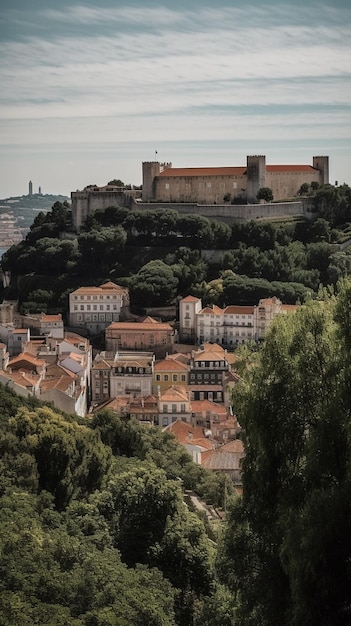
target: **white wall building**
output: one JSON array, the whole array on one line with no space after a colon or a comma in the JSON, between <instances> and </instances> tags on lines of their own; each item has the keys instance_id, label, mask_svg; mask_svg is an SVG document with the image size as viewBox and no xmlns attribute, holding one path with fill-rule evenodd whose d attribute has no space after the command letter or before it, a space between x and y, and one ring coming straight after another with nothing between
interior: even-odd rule
<instances>
[{"instance_id":1,"label":"white wall building","mask_svg":"<svg viewBox=\"0 0 351 626\"><path fill-rule=\"evenodd\" d=\"M113 322L119 322L121 311L124 307L129 305L129 290L112 282L108 282L97 287L81 287L69 294L69 323L72 328L85 328L92 333L97 333L103 330Z\"/></svg>"},{"instance_id":2,"label":"white wall building","mask_svg":"<svg viewBox=\"0 0 351 626\"><path fill-rule=\"evenodd\" d=\"M215 305L202 308L201 299L188 296L180 301L179 306L180 337L181 341L189 341L200 344L207 343L216 343L225 347L237 346L251 340L260 340L264 339L270 325L277 314L285 313L296 310L296 305L285 305L276 297L261 299L257 305L251 306L230 305L223 309Z\"/></svg>"}]
</instances>

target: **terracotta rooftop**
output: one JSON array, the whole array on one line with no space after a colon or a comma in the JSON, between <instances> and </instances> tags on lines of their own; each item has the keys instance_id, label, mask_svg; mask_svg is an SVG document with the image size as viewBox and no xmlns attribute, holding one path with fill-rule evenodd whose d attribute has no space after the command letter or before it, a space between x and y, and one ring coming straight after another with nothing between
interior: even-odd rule
<instances>
[{"instance_id":1,"label":"terracotta rooftop","mask_svg":"<svg viewBox=\"0 0 351 626\"><path fill-rule=\"evenodd\" d=\"M21 363L26 362L32 365L38 366L42 366L45 365L45 360L35 358L31 353L27 352L23 352L18 355L12 358L9 363L9 367L12 367L13 365Z\"/></svg>"},{"instance_id":2,"label":"terracotta rooftop","mask_svg":"<svg viewBox=\"0 0 351 626\"><path fill-rule=\"evenodd\" d=\"M191 402L192 408L192 413L200 413L205 417L208 412L211 414L216 414L223 417L227 417L228 413L227 409L221 404L215 403L209 400L196 400Z\"/></svg>"},{"instance_id":3,"label":"terracotta rooftop","mask_svg":"<svg viewBox=\"0 0 351 626\"><path fill-rule=\"evenodd\" d=\"M62 315L60 314L50 315L46 314L42 314L41 318L40 319L41 322L61 322L62 320Z\"/></svg>"},{"instance_id":4,"label":"terracotta rooftop","mask_svg":"<svg viewBox=\"0 0 351 626\"><path fill-rule=\"evenodd\" d=\"M207 437L205 437L204 432L202 427L198 426L193 426L180 420L178 420L164 428L164 431L172 432L175 437L176 437L177 441L183 445L197 445L203 449L208 451L213 450L215 444Z\"/></svg>"},{"instance_id":5,"label":"terracotta rooftop","mask_svg":"<svg viewBox=\"0 0 351 626\"><path fill-rule=\"evenodd\" d=\"M224 310L224 314L226 315L230 314L243 315L253 315L254 313L255 307L253 306L243 306L229 305L231 306L227 306Z\"/></svg>"},{"instance_id":6,"label":"terracotta rooftop","mask_svg":"<svg viewBox=\"0 0 351 626\"><path fill-rule=\"evenodd\" d=\"M287 164L289 165L266 165L266 172L303 172L316 171L316 169L309 165L291 165Z\"/></svg>"},{"instance_id":7,"label":"terracotta rooftop","mask_svg":"<svg viewBox=\"0 0 351 626\"><path fill-rule=\"evenodd\" d=\"M187 392L183 387L179 386L170 386L165 390L161 393L160 398L161 401L175 401L188 402L189 400Z\"/></svg>"},{"instance_id":8,"label":"terracotta rooftop","mask_svg":"<svg viewBox=\"0 0 351 626\"><path fill-rule=\"evenodd\" d=\"M196 302L200 301L200 298L192 296L193 295L189 295L183 298L182 298L181 302Z\"/></svg>"},{"instance_id":9,"label":"terracotta rooftop","mask_svg":"<svg viewBox=\"0 0 351 626\"><path fill-rule=\"evenodd\" d=\"M177 372L182 371L187 372L189 368L186 364L182 362L172 358L168 358L160 361L157 361L154 366L154 371L175 371Z\"/></svg>"},{"instance_id":10,"label":"terracotta rooftop","mask_svg":"<svg viewBox=\"0 0 351 626\"><path fill-rule=\"evenodd\" d=\"M128 289L120 286L110 281L110 282L103 284L99 286L91 286L89 287L83 286L72 292L72 294L78 294L85 295L83 294L91 295L95 295L102 294L107 291L118 292L127 292Z\"/></svg>"},{"instance_id":11,"label":"terracotta rooftop","mask_svg":"<svg viewBox=\"0 0 351 626\"><path fill-rule=\"evenodd\" d=\"M223 309L222 309L216 305L213 305L213 307L210 307L208 306L202 309L199 313L199 314L203 314L222 315L223 313Z\"/></svg>"},{"instance_id":12,"label":"terracotta rooftop","mask_svg":"<svg viewBox=\"0 0 351 626\"><path fill-rule=\"evenodd\" d=\"M161 322L154 322L146 321L144 322L113 322L108 326L106 330L126 330L139 331L152 330L173 330L169 323Z\"/></svg>"}]
</instances>

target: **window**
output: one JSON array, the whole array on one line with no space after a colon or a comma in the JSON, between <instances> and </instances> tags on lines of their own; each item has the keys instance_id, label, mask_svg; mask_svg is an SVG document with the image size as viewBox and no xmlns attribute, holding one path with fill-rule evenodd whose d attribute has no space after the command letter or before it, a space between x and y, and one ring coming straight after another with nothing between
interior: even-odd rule
<instances>
[{"instance_id":1,"label":"window","mask_svg":"<svg viewBox=\"0 0 351 626\"><path fill-rule=\"evenodd\" d=\"M184 413L186 412L186 406L185 404L181 404L181 412Z\"/></svg>"},{"instance_id":2,"label":"window","mask_svg":"<svg viewBox=\"0 0 351 626\"><path fill-rule=\"evenodd\" d=\"M158 374L156 374L156 378L155 376L156 381L160 381L161 379L160 375Z\"/></svg>"},{"instance_id":3,"label":"window","mask_svg":"<svg viewBox=\"0 0 351 626\"><path fill-rule=\"evenodd\" d=\"M211 183L209 180L206 184L206 186L209 190L211 187Z\"/></svg>"},{"instance_id":4,"label":"window","mask_svg":"<svg viewBox=\"0 0 351 626\"><path fill-rule=\"evenodd\" d=\"M170 375L166 374L164 376L164 381L167 382L168 382L169 378L169 376Z\"/></svg>"},{"instance_id":5,"label":"window","mask_svg":"<svg viewBox=\"0 0 351 626\"><path fill-rule=\"evenodd\" d=\"M163 406L162 412L163 410L163 413L167 413L168 411L168 406L169 405L165 404Z\"/></svg>"},{"instance_id":6,"label":"window","mask_svg":"<svg viewBox=\"0 0 351 626\"><path fill-rule=\"evenodd\" d=\"M178 376L177 374L173 374L172 376L172 380L173 382L177 382L178 380Z\"/></svg>"},{"instance_id":7,"label":"window","mask_svg":"<svg viewBox=\"0 0 351 626\"><path fill-rule=\"evenodd\" d=\"M169 190L169 183L165 183L165 189L168 190Z\"/></svg>"},{"instance_id":8,"label":"window","mask_svg":"<svg viewBox=\"0 0 351 626\"><path fill-rule=\"evenodd\" d=\"M181 375L181 380L182 382L186 382L186 375L184 374Z\"/></svg>"},{"instance_id":9,"label":"window","mask_svg":"<svg viewBox=\"0 0 351 626\"><path fill-rule=\"evenodd\" d=\"M177 411L177 406L176 404L172 404L172 413L176 413Z\"/></svg>"}]
</instances>

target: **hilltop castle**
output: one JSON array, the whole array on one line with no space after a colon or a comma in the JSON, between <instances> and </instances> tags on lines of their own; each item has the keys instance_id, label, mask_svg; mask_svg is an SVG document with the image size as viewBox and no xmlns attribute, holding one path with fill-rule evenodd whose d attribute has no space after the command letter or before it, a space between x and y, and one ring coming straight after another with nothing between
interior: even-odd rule
<instances>
[{"instance_id":1,"label":"hilltop castle","mask_svg":"<svg viewBox=\"0 0 351 626\"><path fill-rule=\"evenodd\" d=\"M234 167L173 168L171 163L143 162L143 175L142 198L143 202L161 202L176 203L181 202L205 204L223 204L225 196L239 203L257 203L257 194L260 188L267 187L271 189L275 201L285 201L296 197L302 184L316 182L321 185L329 182L329 161L327 156L313 156L313 165L266 165L266 156L247 156L247 166Z\"/></svg>"},{"instance_id":2,"label":"hilltop castle","mask_svg":"<svg viewBox=\"0 0 351 626\"><path fill-rule=\"evenodd\" d=\"M142 162L142 191L109 185L103 187L89 186L82 191L71 192L73 224L77 233L87 216L98 210L113 206L126 206L132 209L142 210L162 203L162 207L174 208L180 212L193 213L229 222L235 219L254 219L264 214L268 216L304 214L304 208L301 202L296 199L301 185L315 183L321 185L329 183L329 156L313 156L313 165L266 165L266 156L247 156L247 166L231 167L207 167L173 168L172 163ZM273 192L274 205L258 206L257 196L259 188L269 187ZM295 203L288 203L295 198Z\"/></svg>"}]
</instances>

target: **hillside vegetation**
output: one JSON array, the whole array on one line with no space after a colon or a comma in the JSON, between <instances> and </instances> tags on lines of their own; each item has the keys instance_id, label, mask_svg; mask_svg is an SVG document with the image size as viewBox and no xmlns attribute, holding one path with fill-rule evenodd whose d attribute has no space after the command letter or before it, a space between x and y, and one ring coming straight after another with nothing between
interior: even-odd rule
<instances>
[{"instance_id":1,"label":"hillside vegetation","mask_svg":"<svg viewBox=\"0 0 351 626\"><path fill-rule=\"evenodd\" d=\"M351 282L341 282L335 295L323 294L324 299L309 303L290 316L277 316L263 347L253 352L247 347L242 353L242 379L232 401L243 428L246 450L243 472L243 497L234 497L224 477L202 471L170 435L106 411L98 412L91 421L73 419L35 401L16 397L6 387L0 387L0 623L9 626L41 624L47 626L177 626L321 626L343 626L351 622L350 594L351 448ZM192 489L208 501L226 493L228 517L221 531L213 529L185 505L182 490Z\"/></svg>"},{"instance_id":2,"label":"hillside vegetation","mask_svg":"<svg viewBox=\"0 0 351 626\"><path fill-rule=\"evenodd\" d=\"M8 298L19 298L21 311L67 312L68 292L82 285L100 284L105 280L112 280L129 287L132 305L136 308L169 304L190 293L203 299L204 304L256 304L259 298L275 295L287 303L294 303L316 295L321 285L335 285L339 279L350 272L351 256L347 249L340 248L338 244L348 238L351 228L351 189L346 185L339 187L326 186L316 191L314 219L286 222L238 222L231 227L224 223L193 215L181 215L172 210L133 211L124 208L112 207L89 216L80 234L76 237L71 231L71 213L68 203L56 203L49 214L38 213L25 240L9 249L2 259L3 270L11 274L10 286L3 295ZM220 251L215 262L205 260L201 253L208 249Z\"/></svg>"}]
</instances>

